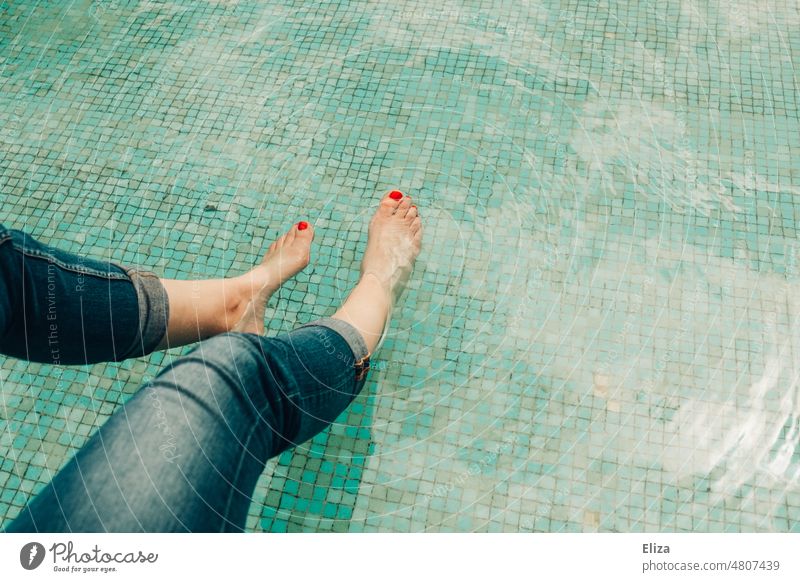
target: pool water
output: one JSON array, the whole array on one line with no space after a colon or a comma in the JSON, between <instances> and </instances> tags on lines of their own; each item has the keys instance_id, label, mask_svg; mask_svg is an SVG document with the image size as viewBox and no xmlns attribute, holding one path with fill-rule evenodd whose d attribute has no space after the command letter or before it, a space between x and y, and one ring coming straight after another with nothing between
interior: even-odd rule
<instances>
[{"instance_id":1,"label":"pool water","mask_svg":"<svg viewBox=\"0 0 800 582\"><path fill-rule=\"evenodd\" d=\"M296 219L310 219L317 229L312 266L283 288L267 311L268 330L278 332L331 312L356 278L368 217L382 192L398 187L414 196L425 222L424 251L363 393L328 431L271 461L254 494L247 529L260 531L800 531L800 303L798 266L800 203L800 117L794 57L800 58L800 13L795 2L754 0L609 2L415 1L18 1L0 0L0 202L3 222L68 250L145 266L173 279L238 274L257 262L271 240ZM123 363L69 369L0 359L0 525L7 524L114 410L181 350Z\"/></svg>"}]
</instances>

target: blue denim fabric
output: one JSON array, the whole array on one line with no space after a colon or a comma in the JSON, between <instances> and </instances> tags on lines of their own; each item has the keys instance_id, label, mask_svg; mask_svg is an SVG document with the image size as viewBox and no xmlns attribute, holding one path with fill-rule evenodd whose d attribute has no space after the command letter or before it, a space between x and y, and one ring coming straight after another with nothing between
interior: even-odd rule
<instances>
[{"instance_id":1,"label":"blue denim fabric","mask_svg":"<svg viewBox=\"0 0 800 582\"><path fill-rule=\"evenodd\" d=\"M22 359L59 365L88 364L105 361L119 361L151 352L165 334L168 317L168 303L166 293L157 278L149 273L121 267L112 263L82 257L44 245L23 232L6 229L0 224L0 353Z\"/></svg>"},{"instance_id":2,"label":"blue denim fabric","mask_svg":"<svg viewBox=\"0 0 800 582\"><path fill-rule=\"evenodd\" d=\"M367 356L363 345L356 353L346 339L323 321L274 338L232 332L202 342L194 351L172 364L135 395L96 434L8 528L9 532L37 531L210 532L242 531L253 491L267 460L292 446L304 442L329 425L357 395L365 381L357 379L353 361Z\"/></svg>"},{"instance_id":3,"label":"blue denim fabric","mask_svg":"<svg viewBox=\"0 0 800 582\"><path fill-rule=\"evenodd\" d=\"M202 342L194 351L164 369L115 413L6 529L10 532L93 532L242 531L253 491L268 458L312 437L333 422L362 389L370 358L360 333L344 322L325 318L273 339L246 333L227 333ZM0 309L0 323L13 335L25 337L25 332L14 327L21 296L32 302L31 317L47 317L45 270L50 262L58 265L59 310L65 333L77 344L85 330L96 324L94 319L83 320L79 307L90 301L100 311L113 308L116 321L118 301L124 302L128 324L134 328L118 345L126 347L137 342L137 305L146 307L139 320L155 320L147 310L148 302L135 294L158 297L158 291L143 292L149 281L138 286L113 266L70 257L42 246L26 236L1 232L0 290L5 291ZM72 291L82 268L85 278L94 277L90 290L77 302ZM87 331L95 342L111 342L117 321L103 329ZM21 264L19 254L28 256L31 248L44 253L45 260ZM104 356L114 360L124 350L91 353L92 359ZM23 279L41 292L30 294L20 286ZM38 354L29 342L27 354ZM45 349L38 338L35 349ZM88 350L79 354L89 358Z\"/></svg>"}]
</instances>

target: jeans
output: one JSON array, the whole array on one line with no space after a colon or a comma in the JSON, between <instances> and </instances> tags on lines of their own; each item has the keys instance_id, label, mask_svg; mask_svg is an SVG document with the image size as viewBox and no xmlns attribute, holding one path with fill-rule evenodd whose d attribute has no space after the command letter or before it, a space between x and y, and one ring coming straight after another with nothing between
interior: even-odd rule
<instances>
[{"instance_id":1,"label":"jeans","mask_svg":"<svg viewBox=\"0 0 800 582\"><path fill-rule=\"evenodd\" d=\"M314 436L330 424L362 390L370 359L362 337L351 325L339 320L323 318L274 339L247 333L226 333L200 343L192 352L169 365L125 403L7 527L8 532L219 532L243 530L254 487L269 458ZM17 357L58 364L81 364L139 356L150 352L164 336L168 319L168 296L153 274L76 256L47 247L22 233L0 228L0 352Z\"/></svg>"}]
</instances>

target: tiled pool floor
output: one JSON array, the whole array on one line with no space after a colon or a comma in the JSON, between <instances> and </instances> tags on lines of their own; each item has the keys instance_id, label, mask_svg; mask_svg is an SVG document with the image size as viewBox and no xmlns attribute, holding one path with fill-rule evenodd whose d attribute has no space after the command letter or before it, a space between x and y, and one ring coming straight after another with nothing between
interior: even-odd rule
<instances>
[{"instance_id":1,"label":"tiled pool floor","mask_svg":"<svg viewBox=\"0 0 800 582\"><path fill-rule=\"evenodd\" d=\"M396 187L413 194L424 214L427 240L415 276L362 396L331 429L271 463L256 490L248 522L256 531L800 531L800 295L798 291L798 220L800 216L800 131L795 56L800 56L800 13L795 2L759 0L605 2L419 1L126 1L0 2L0 221L67 249L144 265L170 277L218 276L247 270L285 225L306 216L318 227L313 266L284 288L268 310L269 329L276 332L330 312L353 280L366 237L365 221L381 192ZM0 359L0 525L7 522L110 414L177 352L124 363L69 369Z\"/></svg>"}]
</instances>

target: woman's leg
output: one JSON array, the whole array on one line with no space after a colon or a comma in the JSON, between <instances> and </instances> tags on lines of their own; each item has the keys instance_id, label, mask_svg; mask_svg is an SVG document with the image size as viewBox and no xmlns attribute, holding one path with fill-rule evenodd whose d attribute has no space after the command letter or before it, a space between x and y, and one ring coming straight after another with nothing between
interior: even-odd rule
<instances>
[{"instance_id":1,"label":"woman's leg","mask_svg":"<svg viewBox=\"0 0 800 582\"><path fill-rule=\"evenodd\" d=\"M243 529L254 486L269 458L308 439L330 424L349 404L362 387L369 364L369 346L378 342L361 334L373 336L383 329L388 310L387 298L395 294L403 279L367 259L390 252L394 269L409 271L419 249L419 219L408 214L408 206L388 197L377 211L383 218L372 223L364 265L366 285L359 284L334 318L318 321L276 338L265 338L242 326L243 333L228 333L201 343L196 350L167 368L120 409L20 515L7 531L238 531ZM384 235L387 228L393 229L393 236Z\"/></svg>"},{"instance_id":2,"label":"woman's leg","mask_svg":"<svg viewBox=\"0 0 800 582\"><path fill-rule=\"evenodd\" d=\"M358 381L353 359L367 354L355 331L348 330L345 323L330 319L274 339L247 333L224 334L202 342L192 353L176 361L141 389L94 434L88 442L7 528L9 532L100 532L240 531L244 526L251 495L268 458L313 436L335 419L361 389L363 376ZM341 334L326 325L333 321L341 325Z\"/></svg>"},{"instance_id":3,"label":"woman's leg","mask_svg":"<svg viewBox=\"0 0 800 582\"><path fill-rule=\"evenodd\" d=\"M170 309L167 330L157 349L162 349L191 343L244 326L253 326L253 333L264 333L263 315L268 299L283 283L309 264L313 229L306 221L300 221L270 246L261 264L245 274L234 278L189 281L183 280L161 280L169 298Z\"/></svg>"},{"instance_id":4,"label":"woman's leg","mask_svg":"<svg viewBox=\"0 0 800 582\"><path fill-rule=\"evenodd\" d=\"M0 226L0 336L0 353L23 359L54 364L83 364L134 357L152 350L165 332L168 308L166 293L156 277L151 274L123 268L109 262L82 257L44 245L23 232L6 229Z\"/></svg>"},{"instance_id":5,"label":"woman's leg","mask_svg":"<svg viewBox=\"0 0 800 582\"><path fill-rule=\"evenodd\" d=\"M411 272L414 260L419 253L422 236L422 225L417 210L410 197L404 196L398 191L393 191L382 200L369 225L369 239L361 267L362 276L342 306L332 317L347 322L357 329L364 338L370 354L375 350L384 332L386 319L394 302L399 296Z\"/></svg>"},{"instance_id":6,"label":"woman's leg","mask_svg":"<svg viewBox=\"0 0 800 582\"><path fill-rule=\"evenodd\" d=\"M295 226L271 246L261 265L244 275L230 279L199 281L181 281L161 280L151 273L73 254L42 244L25 233L0 227L0 353L22 359L55 364L88 364L104 361L117 361L146 354L154 350L187 344L229 330L244 318L251 318L255 306L262 306L279 285L306 265L313 231L305 222L301 231Z\"/></svg>"}]
</instances>

